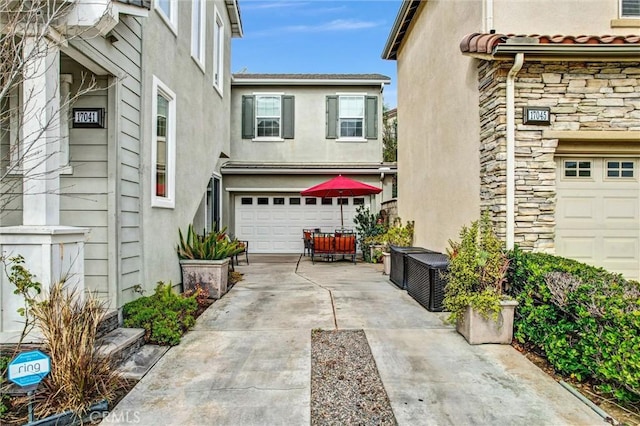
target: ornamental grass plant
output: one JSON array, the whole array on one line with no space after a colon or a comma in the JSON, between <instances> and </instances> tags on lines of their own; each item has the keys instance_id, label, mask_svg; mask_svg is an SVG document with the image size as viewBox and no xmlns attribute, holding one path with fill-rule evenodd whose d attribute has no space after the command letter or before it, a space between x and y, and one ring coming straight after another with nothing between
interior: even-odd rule
<instances>
[{"instance_id":1,"label":"ornamental grass plant","mask_svg":"<svg viewBox=\"0 0 640 426\"><path fill-rule=\"evenodd\" d=\"M44 342L43 351L51 356L51 371L41 384L36 399L35 410L38 418L70 410L77 413L82 414L93 404L102 400L113 401L116 397L118 392L125 384L124 379L112 368L110 358L100 351L100 347L96 344L98 326L106 311L106 303L90 293L82 293L75 288L68 288L63 281L52 285L42 301L33 304L31 310L37 328L41 331Z\"/></svg>"}]
</instances>

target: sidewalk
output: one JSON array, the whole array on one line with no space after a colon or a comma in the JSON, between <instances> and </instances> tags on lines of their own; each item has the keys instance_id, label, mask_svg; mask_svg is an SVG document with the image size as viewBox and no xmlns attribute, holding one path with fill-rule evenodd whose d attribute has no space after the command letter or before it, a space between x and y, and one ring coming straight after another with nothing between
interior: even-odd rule
<instances>
[{"instance_id":1,"label":"sidewalk","mask_svg":"<svg viewBox=\"0 0 640 426\"><path fill-rule=\"evenodd\" d=\"M313 264L304 257L295 273L296 263L253 263L249 266L241 265L237 270L244 273L244 279L200 317L195 328L184 337L180 345L171 349L122 401L104 422L108 424L181 425L308 425L310 421L310 333L312 329L364 329L399 425L604 425L601 418L510 346L492 345L471 346L442 319L447 315L428 312L403 291L391 284L376 265L342 262Z\"/></svg>"}]
</instances>

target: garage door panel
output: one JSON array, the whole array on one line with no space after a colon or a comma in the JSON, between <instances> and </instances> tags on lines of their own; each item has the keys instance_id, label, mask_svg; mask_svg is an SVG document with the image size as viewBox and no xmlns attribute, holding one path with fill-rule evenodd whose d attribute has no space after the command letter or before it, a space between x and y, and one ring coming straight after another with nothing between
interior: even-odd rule
<instances>
[{"instance_id":1,"label":"garage door panel","mask_svg":"<svg viewBox=\"0 0 640 426\"><path fill-rule=\"evenodd\" d=\"M267 210L265 211L260 211L256 212L255 217L256 220L269 220L271 217L271 212Z\"/></svg>"},{"instance_id":2,"label":"garage door panel","mask_svg":"<svg viewBox=\"0 0 640 426\"><path fill-rule=\"evenodd\" d=\"M638 197L628 196L630 197L604 197L604 216L605 220L625 220L630 222L630 225L636 225L640 219L638 213Z\"/></svg>"},{"instance_id":3,"label":"garage door panel","mask_svg":"<svg viewBox=\"0 0 640 426\"><path fill-rule=\"evenodd\" d=\"M242 210L239 216L241 220L254 220L255 218L255 216L254 212L250 211Z\"/></svg>"},{"instance_id":4,"label":"garage door panel","mask_svg":"<svg viewBox=\"0 0 640 426\"><path fill-rule=\"evenodd\" d=\"M289 235L288 228L285 226L276 226L274 225L271 229L272 234L275 236L282 236Z\"/></svg>"},{"instance_id":5,"label":"garage door panel","mask_svg":"<svg viewBox=\"0 0 640 426\"><path fill-rule=\"evenodd\" d=\"M577 221L591 221L596 217L597 201L594 197L584 197L586 196L574 197L570 196L564 198L563 209L562 213L565 219Z\"/></svg>"},{"instance_id":6,"label":"garage door panel","mask_svg":"<svg viewBox=\"0 0 640 426\"><path fill-rule=\"evenodd\" d=\"M635 261L633 260L638 260L639 256L640 248L638 239L631 237L605 237L603 240L603 258L609 260L620 260L625 259Z\"/></svg>"},{"instance_id":7,"label":"garage door panel","mask_svg":"<svg viewBox=\"0 0 640 426\"><path fill-rule=\"evenodd\" d=\"M557 235L558 239L556 248L558 253L562 253L563 256L578 260L583 259L592 259L595 255L596 241L596 237L583 237L572 235L563 235L560 233Z\"/></svg>"}]
</instances>

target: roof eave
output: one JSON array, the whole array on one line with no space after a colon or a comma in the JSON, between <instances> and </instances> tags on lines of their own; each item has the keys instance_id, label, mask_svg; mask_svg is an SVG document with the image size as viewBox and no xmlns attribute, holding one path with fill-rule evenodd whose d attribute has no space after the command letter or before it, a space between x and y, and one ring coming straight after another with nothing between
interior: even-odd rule
<instances>
[{"instance_id":1,"label":"roof eave","mask_svg":"<svg viewBox=\"0 0 640 426\"><path fill-rule=\"evenodd\" d=\"M236 77L232 79L232 86L247 86L266 85L270 86L285 85L329 85L333 86L338 85L359 85L363 86L368 85L372 86L379 85L390 84L390 79L245 79Z\"/></svg>"},{"instance_id":2,"label":"roof eave","mask_svg":"<svg viewBox=\"0 0 640 426\"><path fill-rule=\"evenodd\" d=\"M390 32L381 56L382 59L393 60L397 60L397 52L398 48L401 43L405 33L401 34L401 30L405 25L409 25L413 18L415 10L414 8L420 3L420 0L403 0L393 25Z\"/></svg>"},{"instance_id":3,"label":"roof eave","mask_svg":"<svg viewBox=\"0 0 640 426\"><path fill-rule=\"evenodd\" d=\"M231 23L232 37L236 37L239 38L243 37L243 30L240 12L237 0L225 0L225 4L228 12L229 18Z\"/></svg>"},{"instance_id":4,"label":"roof eave","mask_svg":"<svg viewBox=\"0 0 640 426\"><path fill-rule=\"evenodd\" d=\"M226 164L221 167L221 172L223 175L240 174L244 175L285 174L300 174L304 175L311 174L378 174L382 172L389 174L397 174L397 163L379 163L352 165L346 164L321 165L317 164L312 165L308 164L238 164L232 162Z\"/></svg>"},{"instance_id":5,"label":"roof eave","mask_svg":"<svg viewBox=\"0 0 640 426\"><path fill-rule=\"evenodd\" d=\"M583 60L587 60L604 61L608 60L625 61L637 61L640 56L640 45L572 45L562 44L558 45L548 44L511 44L505 43L497 45L492 53L466 52L462 54L478 59L487 60L495 60L508 59L519 53L524 53L527 59L545 61L562 59L574 61Z\"/></svg>"}]
</instances>

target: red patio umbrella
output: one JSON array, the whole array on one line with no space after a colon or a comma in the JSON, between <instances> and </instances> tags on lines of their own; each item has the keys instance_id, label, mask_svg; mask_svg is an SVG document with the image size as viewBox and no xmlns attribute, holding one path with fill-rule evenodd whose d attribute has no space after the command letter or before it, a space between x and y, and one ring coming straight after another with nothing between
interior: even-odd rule
<instances>
[{"instance_id":1,"label":"red patio umbrella","mask_svg":"<svg viewBox=\"0 0 640 426\"><path fill-rule=\"evenodd\" d=\"M308 196L328 198L335 198L368 195L381 193L382 189L372 186L362 182L347 178L339 174L338 176L327 181L309 188L301 192L301 196ZM341 223L344 227L343 216L343 211L342 202L340 202L341 219Z\"/></svg>"}]
</instances>

